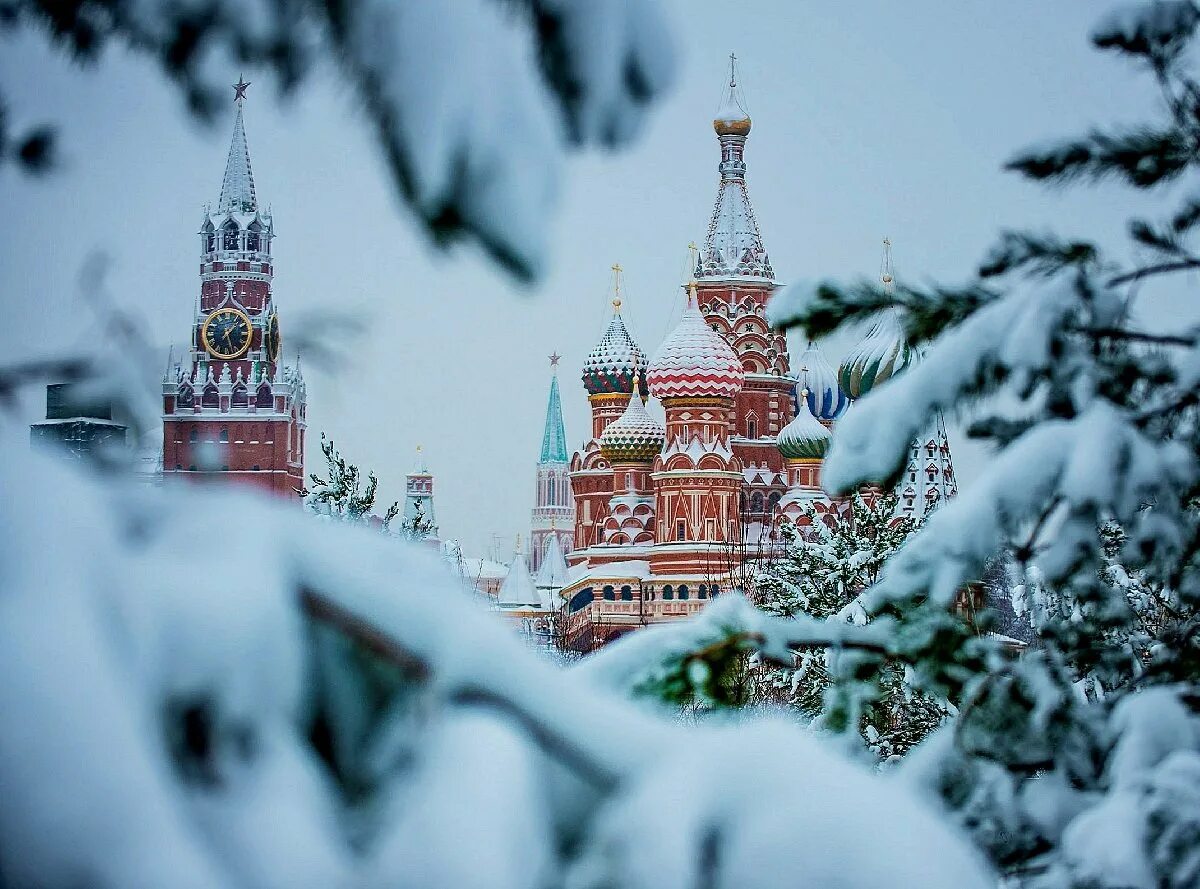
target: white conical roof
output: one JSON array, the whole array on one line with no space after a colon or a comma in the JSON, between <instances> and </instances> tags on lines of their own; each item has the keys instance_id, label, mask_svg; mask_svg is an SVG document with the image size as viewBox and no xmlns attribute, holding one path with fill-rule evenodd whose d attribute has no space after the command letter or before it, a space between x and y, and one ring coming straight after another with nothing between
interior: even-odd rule
<instances>
[{"instance_id":1,"label":"white conical roof","mask_svg":"<svg viewBox=\"0 0 1200 889\"><path fill-rule=\"evenodd\" d=\"M548 538L544 557L534 580L535 586L540 589L560 589L566 585L568 580L568 567L557 534L551 534Z\"/></svg>"},{"instance_id":2,"label":"white conical roof","mask_svg":"<svg viewBox=\"0 0 1200 889\"><path fill-rule=\"evenodd\" d=\"M540 608L542 600L534 584L527 567L525 559L518 546L508 573L499 591L497 603L501 608Z\"/></svg>"}]
</instances>

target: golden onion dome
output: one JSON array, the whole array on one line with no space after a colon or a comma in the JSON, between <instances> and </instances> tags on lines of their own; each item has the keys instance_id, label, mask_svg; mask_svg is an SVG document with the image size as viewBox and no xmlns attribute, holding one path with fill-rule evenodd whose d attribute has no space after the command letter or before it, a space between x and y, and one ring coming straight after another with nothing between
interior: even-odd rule
<instances>
[{"instance_id":1,"label":"golden onion dome","mask_svg":"<svg viewBox=\"0 0 1200 889\"><path fill-rule=\"evenodd\" d=\"M713 120L713 127L718 136L730 135L747 136L751 129L751 119L749 115L741 106L732 90Z\"/></svg>"}]
</instances>

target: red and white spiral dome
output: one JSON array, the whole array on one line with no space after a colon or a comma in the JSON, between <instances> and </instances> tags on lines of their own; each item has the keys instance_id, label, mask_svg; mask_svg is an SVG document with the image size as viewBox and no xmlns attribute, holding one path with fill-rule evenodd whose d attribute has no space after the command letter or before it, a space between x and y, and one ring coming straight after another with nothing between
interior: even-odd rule
<instances>
[{"instance_id":1,"label":"red and white spiral dome","mask_svg":"<svg viewBox=\"0 0 1200 889\"><path fill-rule=\"evenodd\" d=\"M647 373L647 380L651 394L658 399L694 397L720 397L733 398L742 388L745 375L740 361L724 338L708 326L696 305L693 290L679 324L663 343L652 358Z\"/></svg>"}]
</instances>

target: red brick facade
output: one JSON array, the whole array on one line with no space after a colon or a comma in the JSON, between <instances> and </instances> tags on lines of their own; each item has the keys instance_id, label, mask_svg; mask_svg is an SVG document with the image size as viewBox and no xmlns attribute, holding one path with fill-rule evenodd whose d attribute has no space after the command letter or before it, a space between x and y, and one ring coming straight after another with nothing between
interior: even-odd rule
<instances>
[{"instance_id":1,"label":"red brick facade","mask_svg":"<svg viewBox=\"0 0 1200 889\"><path fill-rule=\"evenodd\" d=\"M286 497L295 497L304 480L306 389L300 369L282 364L282 343L272 290L273 268L271 249L274 236L272 217L257 206L240 105L220 197L216 208L207 208L199 234L201 291L187 360L175 366L163 379L163 471L165 479L191 479L247 485ZM231 309L250 329L240 347L220 355L210 351L204 335L205 325L215 313Z\"/></svg>"}]
</instances>

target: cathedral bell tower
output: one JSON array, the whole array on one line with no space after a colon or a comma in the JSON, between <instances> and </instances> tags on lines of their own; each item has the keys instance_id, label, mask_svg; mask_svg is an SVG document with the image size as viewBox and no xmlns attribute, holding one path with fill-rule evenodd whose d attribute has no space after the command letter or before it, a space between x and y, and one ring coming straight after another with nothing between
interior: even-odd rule
<instances>
[{"instance_id":1,"label":"cathedral bell tower","mask_svg":"<svg viewBox=\"0 0 1200 889\"><path fill-rule=\"evenodd\" d=\"M283 366L281 330L272 292L274 228L270 212L259 207L243 122L243 105L249 84L240 79L234 87L237 108L232 139L218 202L206 208L200 232L200 294L196 305L188 359L169 369L163 380L163 476L231 481L291 497L303 483L304 436L306 425L306 389L299 366Z\"/></svg>"}]
</instances>

